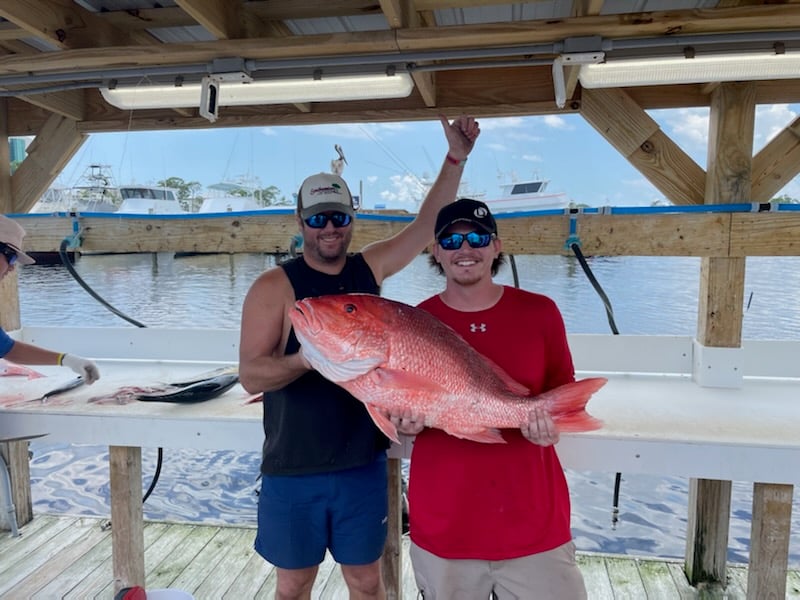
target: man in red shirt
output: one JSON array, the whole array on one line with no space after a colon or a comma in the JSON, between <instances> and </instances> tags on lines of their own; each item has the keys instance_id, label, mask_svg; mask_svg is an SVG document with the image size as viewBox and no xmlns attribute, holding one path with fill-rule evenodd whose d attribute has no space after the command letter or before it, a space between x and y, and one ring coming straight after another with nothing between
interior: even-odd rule
<instances>
[{"instance_id":1,"label":"man in red shirt","mask_svg":"<svg viewBox=\"0 0 800 600\"><path fill-rule=\"evenodd\" d=\"M529 420L516 429L502 431L506 444L486 444L453 437L439 429L419 427L423 415L391 415L401 433L416 434L411 461L408 498L412 561L418 586L425 599L486 600L491 593L499 600L517 598L544 600L581 600L587 597L582 576L576 564L570 526L570 503L568 485L554 447L560 436L547 411L532 407ZM445 291L419 304L463 336L472 346L506 370L515 379L537 394L574 380L574 369L561 313L551 298L495 283L492 278L504 260L495 220L484 202L462 198L439 211L430 261L447 278Z\"/></svg>"}]
</instances>

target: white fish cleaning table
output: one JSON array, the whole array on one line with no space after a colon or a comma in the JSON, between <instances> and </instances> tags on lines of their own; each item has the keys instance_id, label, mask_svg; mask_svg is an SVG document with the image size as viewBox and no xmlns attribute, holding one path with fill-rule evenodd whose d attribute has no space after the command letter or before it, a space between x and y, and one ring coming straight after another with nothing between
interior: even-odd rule
<instances>
[{"instance_id":1,"label":"white fish cleaning table","mask_svg":"<svg viewBox=\"0 0 800 600\"><path fill-rule=\"evenodd\" d=\"M589 401L588 410L606 423L600 431L563 435L557 449L565 467L580 470L650 474L791 485L800 480L800 437L797 433L800 414L800 378L776 376L782 365L766 355L770 348L760 343L751 349L759 376L745 375L741 389L700 387L686 371L687 360L691 368L691 339L636 336L571 336L570 341L580 377L605 375L610 381ZM141 490L141 447L190 448L209 450L260 451L263 440L261 403L246 404L249 397L238 384L217 398L194 404L182 404L134 401L123 405L90 403L92 397L109 394L126 385L144 386L185 380L236 362L238 332L223 330L156 330L101 328L89 330L30 329L15 334L25 340L97 358L102 377L94 386L82 386L50 401L0 406L0 419L4 432L44 433L53 441L108 445L110 450L111 504L114 576L118 586L144 585ZM41 368L47 379L3 378L0 405L21 394L34 399L75 376L67 368ZM403 446L392 448L392 457L410 457L412 440L404 440ZM774 352L792 357L800 354L779 343ZM751 569L765 558L751 552ZM625 357L636 372L624 372ZM790 522L778 524L788 534Z\"/></svg>"}]
</instances>

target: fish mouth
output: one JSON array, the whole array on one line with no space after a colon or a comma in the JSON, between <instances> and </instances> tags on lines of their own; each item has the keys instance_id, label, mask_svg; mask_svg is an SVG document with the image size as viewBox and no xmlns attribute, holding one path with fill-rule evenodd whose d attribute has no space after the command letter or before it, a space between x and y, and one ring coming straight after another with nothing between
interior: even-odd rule
<instances>
[{"instance_id":1,"label":"fish mouth","mask_svg":"<svg viewBox=\"0 0 800 600\"><path fill-rule=\"evenodd\" d=\"M300 329L307 335L318 335L322 329L321 323L315 315L312 306L304 300L301 299L296 302L290 315L290 319L296 329Z\"/></svg>"}]
</instances>

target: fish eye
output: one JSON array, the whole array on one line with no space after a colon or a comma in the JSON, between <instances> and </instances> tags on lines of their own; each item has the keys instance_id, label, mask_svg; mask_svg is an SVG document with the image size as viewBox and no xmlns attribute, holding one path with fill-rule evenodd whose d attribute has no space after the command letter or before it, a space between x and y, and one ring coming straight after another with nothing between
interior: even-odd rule
<instances>
[{"instance_id":1,"label":"fish eye","mask_svg":"<svg viewBox=\"0 0 800 600\"><path fill-rule=\"evenodd\" d=\"M346 304L345 307L344 306L346 312L351 313L355 312L356 310L356 306L353 304Z\"/></svg>"}]
</instances>

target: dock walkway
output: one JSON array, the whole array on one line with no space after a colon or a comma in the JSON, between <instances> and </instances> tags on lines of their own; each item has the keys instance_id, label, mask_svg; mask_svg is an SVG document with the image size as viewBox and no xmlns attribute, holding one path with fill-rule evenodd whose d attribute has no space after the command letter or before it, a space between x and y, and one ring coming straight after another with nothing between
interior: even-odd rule
<instances>
[{"instance_id":1,"label":"dock walkway","mask_svg":"<svg viewBox=\"0 0 800 600\"><path fill-rule=\"evenodd\" d=\"M31 522L21 527L19 537L13 538L9 532L0 532L0 598L7 600L99 599L110 600L113 596L112 553L111 533L106 519L91 517L37 515ZM274 595L275 570L252 550L255 528L146 521L144 529L146 579L150 589L173 588L188 591L198 600L221 600L272 599ZM727 589L698 590L689 586L683 574L681 561L674 560L588 553L580 553L578 558L591 600L622 599L640 600L745 599L748 568L744 565L729 566ZM321 566L312 597L321 600L340 600L348 597L340 571L329 557ZM415 599L417 592L407 552L408 541L404 538L403 575L403 599ZM786 598L800 599L800 571L789 570Z\"/></svg>"}]
</instances>

